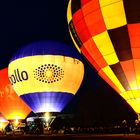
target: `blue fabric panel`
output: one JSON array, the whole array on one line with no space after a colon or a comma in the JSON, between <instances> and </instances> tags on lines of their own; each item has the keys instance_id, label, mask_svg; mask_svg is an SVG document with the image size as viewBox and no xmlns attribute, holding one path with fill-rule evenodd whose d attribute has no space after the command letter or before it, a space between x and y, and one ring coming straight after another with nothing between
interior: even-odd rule
<instances>
[{"instance_id":1,"label":"blue fabric panel","mask_svg":"<svg viewBox=\"0 0 140 140\"><path fill-rule=\"evenodd\" d=\"M79 54L78 52L74 46L69 46L65 44L56 42L54 41L39 41L37 42L31 43L27 45L23 46L24 47L17 51L17 53L11 58L10 62L16 59L21 58L28 56L41 55L59 55L66 56L74 58L81 60L80 52Z\"/></svg>"},{"instance_id":2,"label":"blue fabric panel","mask_svg":"<svg viewBox=\"0 0 140 140\"><path fill-rule=\"evenodd\" d=\"M51 112L61 112L64 108L74 96L74 95L70 93L54 92L37 92L35 93L25 94L20 96L25 103L31 108L34 113L45 112L50 112L51 109Z\"/></svg>"}]
</instances>

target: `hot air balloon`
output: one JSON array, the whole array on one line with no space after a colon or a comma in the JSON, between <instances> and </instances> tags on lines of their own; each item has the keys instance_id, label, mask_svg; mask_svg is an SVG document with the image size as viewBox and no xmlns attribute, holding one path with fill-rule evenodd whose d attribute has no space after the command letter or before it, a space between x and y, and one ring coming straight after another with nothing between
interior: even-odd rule
<instances>
[{"instance_id":1,"label":"hot air balloon","mask_svg":"<svg viewBox=\"0 0 140 140\"><path fill-rule=\"evenodd\" d=\"M83 78L84 74L84 66L81 60L80 54L76 50L75 48L70 47L65 44L54 41L48 40L40 41L31 43L26 45L22 48L12 57L8 67L9 78L13 87L16 92L32 110L34 113L38 113L53 112L61 112L64 108L74 96L79 88Z\"/></svg>"},{"instance_id":2,"label":"hot air balloon","mask_svg":"<svg viewBox=\"0 0 140 140\"><path fill-rule=\"evenodd\" d=\"M31 111L31 110L18 96L14 90L8 78L8 70L9 69L5 68L1 70L0 71L0 86L1 84L0 89L0 111L6 118L6 119L11 121L24 120Z\"/></svg>"},{"instance_id":3,"label":"hot air balloon","mask_svg":"<svg viewBox=\"0 0 140 140\"><path fill-rule=\"evenodd\" d=\"M69 31L72 39L79 52L84 55L91 64L96 70L101 77L113 88L118 92L135 111L136 113L140 113L140 8L139 4L140 4L138 0L78 0L70 0L68 5L67 14L67 18Z\"/></svg>"}]
</instances>

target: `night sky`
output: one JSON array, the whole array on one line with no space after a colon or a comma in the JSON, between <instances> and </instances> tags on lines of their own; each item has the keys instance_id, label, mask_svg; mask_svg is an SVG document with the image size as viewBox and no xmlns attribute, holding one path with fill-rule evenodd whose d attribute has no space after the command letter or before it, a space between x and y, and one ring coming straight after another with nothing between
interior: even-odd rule
<instances>
[{"instance_id":1,"label":"night sky","mask_svg":"<svg viewBox=\"0 0 140 140\"><path fill-rule=\"evenodd\" d=\"M28 43L34 41L46 39L49 40L49 39L54 40L65 43L74 47L73 43L69 35L67 23L66 12L67 8L68 0L58 0L54 1L50 0L22 0L24 1L18 0L12 0L0 2L1 7L0 20L0 69L7 67L11 57L19 48ZM136 115L130 106L126 104L126 102L106 83L99 77L94 69L90 65L82 55L85 66L85 74L83 82L78 92L75 97L65 109L63 112L69 113L73 113L86 124L94 122L103 121L103 122L108 121L128 119L130 120L135 118Z\"/></svg>"}]
</instances>

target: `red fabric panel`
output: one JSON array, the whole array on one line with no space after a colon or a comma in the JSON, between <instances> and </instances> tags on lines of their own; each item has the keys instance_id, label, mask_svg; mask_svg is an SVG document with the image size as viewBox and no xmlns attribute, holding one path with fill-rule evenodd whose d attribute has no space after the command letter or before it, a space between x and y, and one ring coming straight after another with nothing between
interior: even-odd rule
<instances>
[{"instance_id":1,"label":"red fabric panel","mask_svg":"<svg viewBox=\"0 0 140 140\"><path fill-rule=\"evenodd\" d=\"M90 39L91 37L91 35L88 29L87 28L83 30L82 33L79 33L79 37L82 42L83 43Z\"/></svg>"},{"instance_id":2,"label":"red fabric panel","mask_svg":"<svg viewBox=\"0 0 140 140\"><path fill-rule=\"evenodd\" d=\"M81 6L82 6L88 3L89 2L94 1L92 0L81 0Z\"/></svg>"},{"instance_id":3,"label":"red fabric panel","mask_svg":"<svg viewBox=\"0 0 140 140\"><path fill-rule=\"evenodd\" d=\"M101 10L99 9L97 10L92 12L83 18L85 18L85 21L89 30L91 34L91 36L93 36L103 32L107 29L106 28L101 12Z\"/></svg>"},{"instance_id":4,"label":"red fabric panel","mask_svg":"<svg viewBox=\"0 0 140 140\"><path fill-rule=\"evenodd\" d=\"M88 55L90 55L95 62L99 65L99 67L103 68L103 67L107 66L107 64L105 60L104 59L96 46L96 45L92 39L90 39L86 42L85 42L81 49L82 51L84 46L84 48L85 48L88 53Z\"/></svg>"},{"instance_id":5,"label":"red fabric panel","mask_svg":"<svg viewBox=\"0 0 140 140\"><path fill-rule=\"evenodd\" d=\"M75 26L83 17L83 13L81 9L79 10L73 14L72 19L72 20Z\"/></svg>"},{"instance_id":6,"label":"red fabric panel","mask_svg":"<svg viewBox=\"0 0 140 140\"><path fill-rule=\"evenodd\" d=\"M126 25L128 26L128 31L130 39L131 48L136 48L140 47L140 23L136 23L138 24L130 24Z\"/></svg>"},{"instance_id":7,"label":"red fabric panel","mask_svg":"<svg viewBox=\"0 0 140 140\"><path fill-rule=\"evenodd\" d=\"M124 61L120 62L121 65L125 74L128 81L135 81L136 80L135 77L136 79L135 74L134 65L133 60L127 60L129 61Z\"/></svg>"},{"instance_id":8,"label":"red fabric panel","mask_svg":"<svg viewBox=\"0 0 140 140\"><path fill-rule=\"evenodd\" d=\"M87 50L83 45L81 48L82 55L83 53L84 57L85 55L88 61L89 61L91 65L93 65L96 70L99 71L101 69L97 63L96 63Z\"/></svg>"},{"instance_id":9,"label":"red fabric panel","mask_svg":"<svg viewBox=\"0 0 140 140\"><path fill-rule=\"evenodd\" d=\"M89 0L91 1L87 0L86 0L86 4L84 6L82 1L84 0L81 0L82 5L81 9L82 7L83 15L87 16L86 15L100 8L99 1L100 0ZM85 2L84 1L84 3L85 3Z\"/></svg>"},{"instance_id":10,"label":"red fabric panel","mask_svg":"<svg viewBox=\"0 0 140 140\"><path fill-rule=\"evenodd\" d=\"M132 48L132 55L134 59L140 59L140 48Z\"/></svg>"}]
</instances>

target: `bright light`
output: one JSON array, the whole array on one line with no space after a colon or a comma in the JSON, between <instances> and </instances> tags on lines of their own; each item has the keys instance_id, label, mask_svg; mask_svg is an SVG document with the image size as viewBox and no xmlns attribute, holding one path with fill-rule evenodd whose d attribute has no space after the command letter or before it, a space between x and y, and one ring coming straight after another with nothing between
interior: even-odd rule
<instances>
[{"instance_id":1,"label":"bright light","mask_svg":"<svg viewBox=\"0 0 140 140\"><path fill-rule=\"evenodd\" d=\"M0 122L0 130L3 128L3 124L4 123Z\"/></svg>"},{"instance_id":2,"label":"bright light","mask_svg":"<svg viewBox=\"0 0 140 140\"><path fill-rule=\"evenodd\" d=\"M16 127L19 123L18 119L15 119L14 124Z\"/></svg>"},{"instance_id":3,"label":"bright light","mask_svg":"<svg viewBox=\"0 0 140 140\"><path fill-rule=\"evenodd\" d=\"M0 119L0 131L4 129L8 123L8 121L1 121Z\"/></svg>"},{"instance_id":4,"label":"bright light","mask_svg":"<svg viewBox=\"0 0 140 140\"><path fill-rule=\"evenodd\" d=\"M51 70L47 70L45 73L46 78L47 77L49 77L53 76L53 72Z\"/></svg>"},{"instance_id":5,"label":"bright light","mask_svg":"<svg viewBox=\"0 0 140 140\"><path fill-rule=\"evenodd\" d=\"M4 129L3 128L3 124L4 120L0 119L0 130Z\"/></svg>"},{"instance_id":6,"label":"bright light","mask_svg":"<svg viewBox=\"0 0 140 140\"><path fill-rule=\"evenodd\" d=\"M46 122L48 122L50 118L50 116L49 112L46 112L44 115Z\"/></svg>"}]
</instances>

